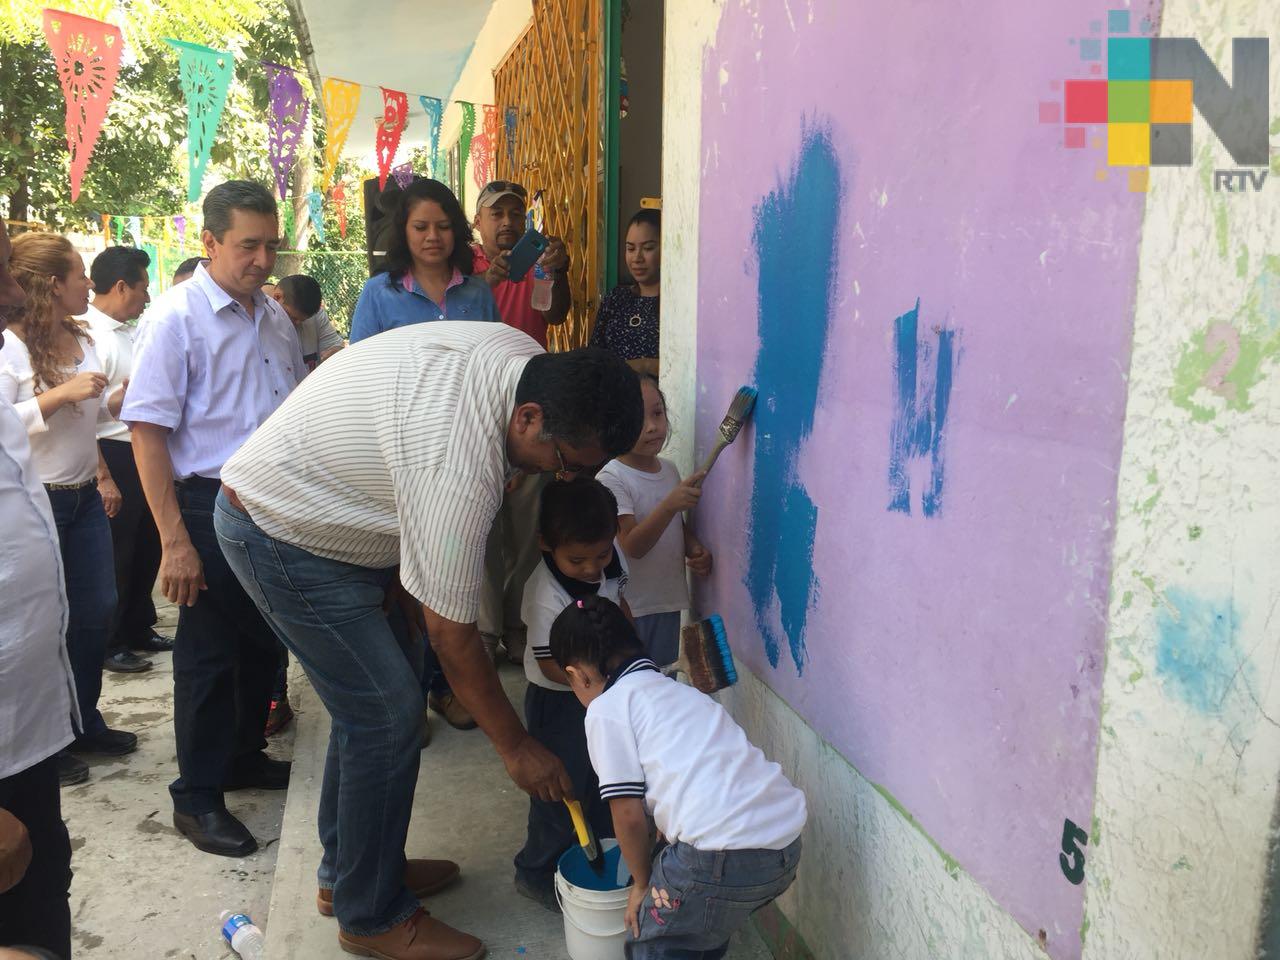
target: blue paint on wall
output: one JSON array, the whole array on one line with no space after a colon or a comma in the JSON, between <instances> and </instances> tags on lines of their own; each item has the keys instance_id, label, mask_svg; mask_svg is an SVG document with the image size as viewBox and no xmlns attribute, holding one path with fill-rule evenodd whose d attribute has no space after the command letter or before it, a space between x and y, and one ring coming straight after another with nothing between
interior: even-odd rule
<instances>
[{"instance_id":1,"label":"blue paint on wall","mask_svg":"<svg viewBox=\"0 0 1280 960\"><path fill-rule=\"evenodd\" d=\"M888 474L890 493L889 510L911 514L910 482L906 467L909 461L927 455L930 459L930 476L928 486L922 496L922 511L927 516L935 516L941 508L944 474L943 440L949 407L955 361L955 330L939 330L932 396L922 404L918 398L921 389L917 381L921 360L927 366L932 354L929 347L919 343L918 328L920 303L917 299L916 307L894 320L896 403L892 427Z\"/></svg>"},{"instance_id":2,"label":"blue paint on wall","mask_svg":"<svg viewBox=\"0 0 1280 960\"><path fill-rule=\"evenodd\" d=\"M1233 688L1242 683L1246 691L1253 678L1253 666L1238 643L1235 628L1238 616L1230 599L1208 600L1181 588L1174 587L1165 591L1166 604L1157 611L1158 642L1156 653L1156 672L1168 693L1202 714L1222 714Z\"/></svg>"},{"instance_id":3,"label":"blue paint on wall","mask_svg":"<svg viewBox=\"0 0 1280 960\"><path fill-rule=\"evenodd\" d=\"M805 626L817 586L812 557L819 512L798 476L797 459L803 443L812 431L836 285L837 233L842 187L840 164L826 128L805 126L800 151L788 178L756 205L753 242L759 266L758 297L758 332L760 343L753 376L760 395L755 411L754 464L748 567L745 579L770 664L779 665L783 640L799 673L806 663Z\"/></svg>"}]
</instances>

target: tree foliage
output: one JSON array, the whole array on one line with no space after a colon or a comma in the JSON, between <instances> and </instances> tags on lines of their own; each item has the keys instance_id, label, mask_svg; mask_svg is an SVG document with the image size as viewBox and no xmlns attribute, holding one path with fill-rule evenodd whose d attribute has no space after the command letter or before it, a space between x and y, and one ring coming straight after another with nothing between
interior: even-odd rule
<instances>
[{"instance_id":1,"label":"tree foliage","mask_svg":"<svg viewBox=\"0 0 1280 960\"><path fill-rule=\"evenodd\" d=\"M121 0L66 0L59 8L116 23L124 32L126 46L115 93L75 205L70 202L63 99L52 58L41 31L41 3L30 0L0 1L0 159L0 196L6 198L10 219L37 219L59 228L97 228L101 214L138 215L176 212L184 208L186 167L186 108L179 83L176 52L163 40L172 37L232 51L236 58L235 75L213 147L205 187L232 177L272 182L267 143L268 90L261 60L298 68L312 103L312 128L322 129L317 100L306 76L284 0ZM307 136L294 173L294 191L305 193L322 158ZM361 219L354 189L348 207L349 223ZM297 222L305 223L305 202L298 205Z\"/></svg>"}]
</instances>

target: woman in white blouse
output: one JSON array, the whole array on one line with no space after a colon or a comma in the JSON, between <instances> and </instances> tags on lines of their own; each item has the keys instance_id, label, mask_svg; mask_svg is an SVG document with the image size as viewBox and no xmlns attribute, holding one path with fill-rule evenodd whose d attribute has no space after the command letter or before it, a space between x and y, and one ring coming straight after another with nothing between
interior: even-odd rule
<instances>
[{"instance_id":1,"label":"woman in white blouse","mask_svg":"<svg viewBox=\"0 0 1280 960\"><path fill-rule=\"evenodd\" d=\"M0 354L0 395L14 404L29 432L33 463L49 495L60 540L68 605L67 648L75 680L82 724L72 751L116 755L136 750L135 734L108 729L97 707L104 653L116 597L111 540L104 497L109 491L113 509L119 509L119 496L100 457L95 434L98 421L118 416L124 388L109 397L103 394L107 381L85 324L72 318L86 311L90 286L81 257L64 237L48 233L28 233L13 239L10 271L26 293L26 305L13 312ZM73 757L60 757L60 772L80 766Z\"/></svg>"}]
</instances>

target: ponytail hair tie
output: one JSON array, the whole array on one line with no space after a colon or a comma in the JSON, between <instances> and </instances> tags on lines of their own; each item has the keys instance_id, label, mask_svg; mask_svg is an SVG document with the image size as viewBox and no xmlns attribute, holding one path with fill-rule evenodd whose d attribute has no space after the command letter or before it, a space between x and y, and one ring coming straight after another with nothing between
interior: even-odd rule
<instances>
[{"instance_id":1,"label":"ponytail hair tie","mask_svg":"<svg viewBox=\"0 0 1280 960\"><path fill-rule=\"evenodd\" d=\"M582 600L577 600L576 604L579 609L584 609L584 604Z\"/></svg>"}]
</instances>

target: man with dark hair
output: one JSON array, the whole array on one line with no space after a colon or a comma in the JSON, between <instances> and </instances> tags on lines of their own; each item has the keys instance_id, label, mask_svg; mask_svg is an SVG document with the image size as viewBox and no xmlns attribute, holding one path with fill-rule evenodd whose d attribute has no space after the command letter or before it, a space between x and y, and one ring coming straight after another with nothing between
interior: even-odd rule
<instances>
[{"instance_id":1,"label":"man with dark hair","mask_svg":"<svg viewBox=\"0 0 1280 960\"><path fill-rule=\"evenodd\" d=\"M572 791L563 764L527 733L506 697L476 627L486 541L507 480L518 474L585 472L630 449L641 431L643 412L638 377L623 361L599 349L549 355L525 335L499 324L442 321L391 329L329 360L226 464L214 525L231 567L303 667L333 720L318 816L323 855L319 871L320 911L338 915L340 943L350 951L397 960L458 960L482 955L482 944L420 911L417 899L454 880L459 868L447 860L405 860L404 848L419 766L422 649L409 641L405 616L424 629L458 697L494 744L515 784L531 794L556 803Z\"/></svg>"},{"instance_id":2,"label":"man with dark hair","mask_svg":"<svg viewBox=\"0 0 1280 960\"><path fill-rule=\"evenodd\" d=\"M539 266L553 282L551 303L546 310L535 310L532 301L536 271L530 269L519 282L509 279L508 254L526 231L528 195L525 186L511 181L492 181L477 196L475 226L480 242L474 246L475 270L489 282L503 322L530 335L545 349L548 327L565 323L572 303L568 281L569 254L561 238L550 236ZM521 613L524 586L539 560L535 531L539 500L544 483L542 478L518 478L506 492L487 546L486 573L479 617L480 629L487 648L494 653L500 640L505 643L508 661L522 665L526 631Z\"/></svg>"},{"instance_id":3,"label":"man with dark hair","mask_svg":"<svg viewBox=\"0 0 1280 960\"><path fill-rule=\"evenodd\" d=\"M131 651L171 652L174 641L155 632L156 612L151 596L160 562L159 537L142 491L127 425L117 419L99 424L97 432L99 447L120 505L110 520L118 598L104 664L107 669L118 672L140 672L151 668L152 663ZM131 326L149 302L148 279L149 254L134 247L109 247L95 258L89 270L95 296L85 316L111 392L124 385L131 377L136 329ZM110 491L102 489L104 500Z\"/></svg>"},{"instance_id":4,"label":"man with dark hair","mask_svg":"<svg viewBox=\"0 0 1280 960\"><path fill-rule=\"evenodd\" d=\"M297 338L284 311L260 289L273 269L280 241L276 202L265 186L247 181L230 181L213 188L204 201L203 243L210 262L198 266L191 281L171 288L153 305L121 417L130 424L139 476L161 537L160 585L164 596L181 607L173 661L175 729L179 776L171 785L175 827L200 850L224 856L246 856L258 847L249 830L225 808L224 789L286 789L290 764L266 758L264 733L277 661L276 638L228 567L213 532L213 508L224 462L277 408L306 373Z\"/></svg>"},{"instance_id":5,"label":"man with dark hair","mask_svg":"<svg viewBox=\"0 0 1280 960\"><path fill-rule=\"evenodd\" d=\"M319 283L312 276L297 274L284 277L277 284L264 286L264 291L281 305L293 323L309 371L344 347L344 341L323 309L323 294Z\"/></svg>"},{"instance_id":6,"label":"man with dark hair","mask_svg":"<svg viewBox=\"0 0 1280 960\"><path fill-rule=\"evenodd\" d=\"M201 257L190 257L180 263L175 270L172 279L172 284L177 285L184 282L192 277L199 265L208 263L207 258Z\"/></svg>"},{"instance_id":7,"label":"man with dark hair","mask_svg":"<svg viewBox=\"0 0 1280 960\"><path fill-rule=\"evenodd\" d=\"M0 945L40 947L62 958L71 956L71 918L69 904L72 850L67 829L62 819L57 754L74 741L73 722L79 723L78 706L65 643L65 629L68 613L59 542L48 496L32 465L27 430L10 403L0 398L0 512L6 549L0 549L0 698L0 803L10 816L0 821L0 851L29 849L29 860L25 853L7 864L0 855L0 873L13 883L0 882ZM3 344L7 308L21 306L26 295L9 271L10 243L5 223L0 219L0 340ZM84 780L89 771L80 761Z\"/></svg>"}]
</instances>

